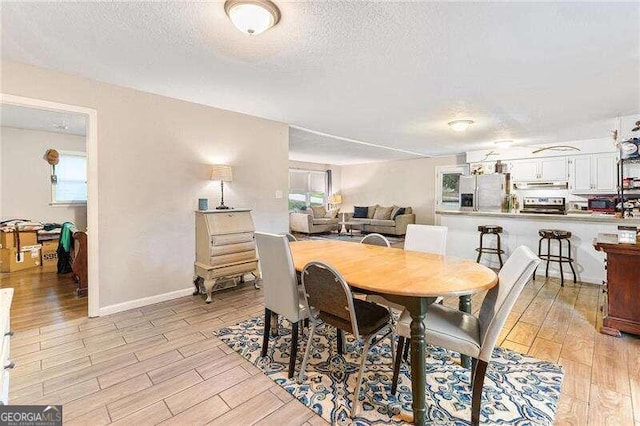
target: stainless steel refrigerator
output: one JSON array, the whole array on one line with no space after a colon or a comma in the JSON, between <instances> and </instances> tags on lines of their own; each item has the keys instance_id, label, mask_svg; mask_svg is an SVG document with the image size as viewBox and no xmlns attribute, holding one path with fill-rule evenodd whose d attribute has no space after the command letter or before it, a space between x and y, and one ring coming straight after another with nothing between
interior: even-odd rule
<instances>
[{"instance_id":1,"label":"stainless steel refrigerator","mask_svg":"<svg viewBox=\"0 0 640 426\"><path fill-rule=\"evenodd\" d=\"M507 174L494 174L464 176L460 177L459 187L460 197L460 206L461 210L470 211L501 211L505 198L508 193L508 187Z\"/></svg>"}]
</instances>

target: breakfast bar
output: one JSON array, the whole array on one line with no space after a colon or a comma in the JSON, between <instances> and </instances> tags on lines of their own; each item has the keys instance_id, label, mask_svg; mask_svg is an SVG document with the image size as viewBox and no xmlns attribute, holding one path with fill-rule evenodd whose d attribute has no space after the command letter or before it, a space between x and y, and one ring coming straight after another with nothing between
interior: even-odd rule
<instances>
[{"instance_id":1,"label":"breakfast bar","mask_svg":"<svg viewBox=\"0 0 640 426\"><path fill-rule=\"evenodd\" d=\"M572 214L558 215L445 210L436 210L436 223L448 227L447 253L454 256L475 259L477 255L476 249L479 241L478 225L493 225L502 227L501 242L502 248L509 255L517 246L526 245L537 253L539 240L538 231L542 229L561 229L571 232L572 251L570 255L573 259L578 281L590 283L601 284L606 280L605 259L604 253L594 250L593 241L599 233L616 233L619 225L640 226L640 218L619 219L611 215ZM559 264L551 263L549 269L549 276L559 277ZM487 265L494 267L499 266L497 257L486 257ZM539 268L537 274L545 274L544 268ZM565 268L565 278L569 277L568 267ZM557 250L554 243L552 250Z\"/></svg>"}]
</instances>

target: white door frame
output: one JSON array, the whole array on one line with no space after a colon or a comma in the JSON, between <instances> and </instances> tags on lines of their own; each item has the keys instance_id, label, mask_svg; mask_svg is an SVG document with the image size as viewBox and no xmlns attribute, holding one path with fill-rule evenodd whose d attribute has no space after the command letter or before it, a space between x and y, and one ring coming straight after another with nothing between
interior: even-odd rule
<instances>
[{"instance_id":1,"label":"white door frame","mask_svg":"<svg viewBox=\"0 0 640 426\"><path fill-rule=\"evenodd\" d=\"M0 93L0 104L20 106L46 110L76 113L86 115L86 127L87 173L88 184L87 203L88 271L88 317L94 317L99 316L99 254L98 233L99 229L98 188L98 153L97 130L97 111L94 109L48 101Z\"/></svg>"}]
</instances>

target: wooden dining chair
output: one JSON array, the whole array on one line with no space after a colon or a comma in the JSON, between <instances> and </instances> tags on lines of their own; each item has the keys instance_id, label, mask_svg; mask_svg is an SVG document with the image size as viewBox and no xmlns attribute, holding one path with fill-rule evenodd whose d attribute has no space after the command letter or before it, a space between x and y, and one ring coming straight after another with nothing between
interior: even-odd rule
<instances>
[{"instance_id":1,"label":"wooden dining chair","mask_svg":"<svg viewBox=\"0 0 640 426\"><path fill-rule=\"evenodd\" d=\"M309 311L306 301L306 295L301 286L299 286L288 240L284 235L255 232L255 235L262 274L265 310L263 339L261 355L264 358L267 354L271 324L272 312L284 317L292 323L291 346L288 377L293 378L298 346L299 323L309 317Z\"/></svg>"},{"instance_id":2,"label":"wooden dining chair","mask_svg":"<svg viewBox=\"0 0 640 426\"><path fill-rule=\"evenodd\" d=\"M481 397L486 370L501 330L524 286L531 278L541 260L527 246L520 246L513 253L498 274L499 283L489 291L485 297L478 317L438 304L430 304L424 322L426 343L438 346L473 357L471 374L472 398L472 410L471 417L472 425L479 425ZM396 393L401 360L401 354L405 339L410 336L411 315L405 310L397 323L396 328L399 338L391 392Z\"/></svg>"},{"instance_id":3,"label":"wooden dining chair","mask_svg":"<svg viewBox=\"0 0 640 426\"><path fill-rule=\"evenodd\" d=\"M371 233L362 238L360 242L362 244L381 246L386 247L390 247L391 245L388 239L382 235L378 233Z\"/></svg>"},{"instance_id":4,"label":"wooden dining chair","mask_svg":"<svg viewBox=\"0 0 640 426\"><path fill-rule=\"evenodd\" d=\"M312 348L315 331L321 322L353 334L357 340L363 340L364 344L359 374L352 402L351 416L355 417L359 402L359 397L367 356L370 348L380 343L388 336L391 340L392 353L395 359L395 337L389 311L385 308L376 304L362 300L353 298L352 292L342 276L329 265L319 262L309 262L302 271L302 279L311 313L311 327L303 361L300 371L300 381L303 381L307 363Z\"/></svg>"}]
</instances>

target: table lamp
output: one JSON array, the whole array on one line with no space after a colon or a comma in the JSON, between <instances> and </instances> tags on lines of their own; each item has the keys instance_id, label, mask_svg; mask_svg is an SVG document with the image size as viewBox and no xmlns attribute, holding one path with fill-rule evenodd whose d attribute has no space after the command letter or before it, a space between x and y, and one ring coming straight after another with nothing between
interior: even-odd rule
<instances>
[{"instance_id":1,"label":"table lamp","mask_svg":"<svg viewBox=\"0 0 640 426\"><path fill-rule=\"evenodd\" d=\"M220 181L221 189L221 201L220 205L215 208L217 209L229 209L229 207L224 205L224 182L231 182L233 179L231 166L229 165L219 164L221 165L212 165L211 174L211 181Z\"/></svg>"},{"instance_id":2,"label":"table lamp","mask_svg":"<svg viewBox=\"0 0 640 426\"><path fill-rule=\"evenodd\" d=\"M339 206L342 202L342 196L339 194L334 194L329 197L329 204L334 208Z\"/></svg>"}]
</instances>

